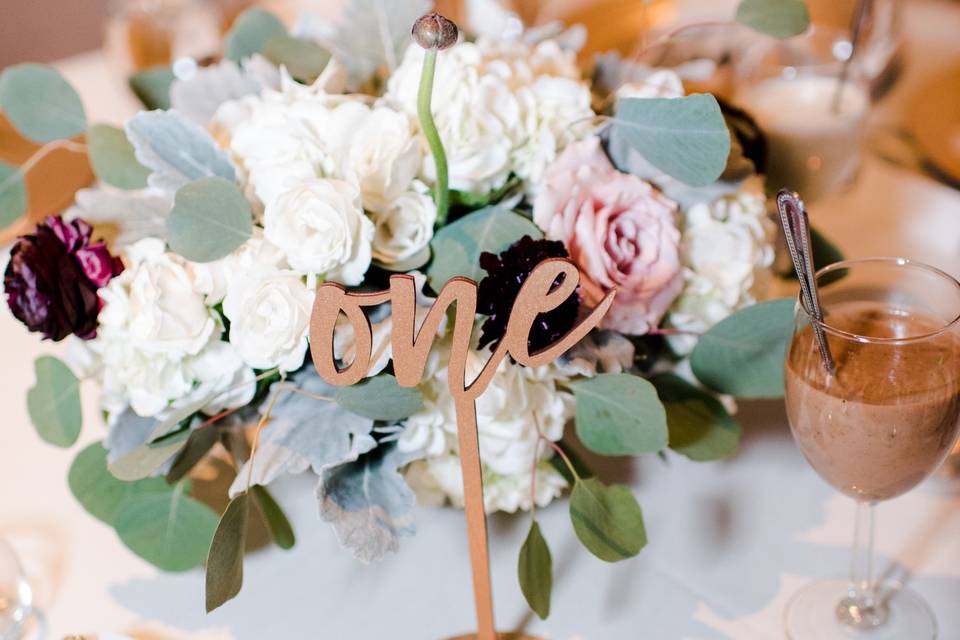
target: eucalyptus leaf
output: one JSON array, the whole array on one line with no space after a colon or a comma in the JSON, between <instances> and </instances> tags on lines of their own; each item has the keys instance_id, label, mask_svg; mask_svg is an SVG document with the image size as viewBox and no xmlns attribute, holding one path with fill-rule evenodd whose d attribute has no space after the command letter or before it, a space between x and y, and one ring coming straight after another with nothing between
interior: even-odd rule
<instances>
[{"instance_id":1,"label":"eucalyptus leaf","mask_svg":"<svg viewBox=\"0 0 960 640\"><path fill-rule=\"evenodd\" d=\"M792 332L794 301L790 299L776 299L750 306L728 317L712 327L707 333L700 337L690 357L691 367L698 380L715 391L743 398L781 398L784 392L783 365L786 347Z\"/></svg>"},{"instance_id":2,"label":"eucalyptus leaf","mask_svg":"<svg viewBox=\"0 0 960 640\"><path fill-rule=\"evenodd\" d=\"M27 205L27 195L25 183L20 168L0 161L0 229L4 229L15 222L26 213Z\"/></svg>"},{"instance_id":3,"label":"eucalyptus leaf","mask_svg":"<svg viewBox=\"0 0 960 640\"><path fill-rule=\"evenodd\" d=\"M485 274L479 264L479 257L482 252L500 253L526 234L537 240L543 237L542 232L530 220L510 211L494 206L473 212L438 230L431 241L434 259L426 271L431 287L438 292L452 277L463 276L479 282Z\"/></svg>"},{"instance_id":4,"label":"eucalyptus leaf","mask_svg":"<svg viewBox=\"0 0 960 640\"><path fill-rule=\"evenodd\" d=\"M285 67L290 75L294 78L301 81L311 83L323 72L331 57L330 53L316 43L308 40L289 36L284 33L272 36L266 43L263 49L263 55L274 64Z\"/></svg>"},{"instance_id":5,"label":"eucalyptus leaf","mask_svg":"<svg viewBox=\"0 0 960 640\"><path fill-rule=\"evenodd\" d=\"M724 171L731 146L730 135L717 100L710 94L696 94L688 96L670 99L656 98L628 98L620 100L613 127L624 142L638 152L650 163L670 176L694 187L704 186L715 182Z\"/></svg>"},{"instance_id":6,"label":"eucalyptus leaf","mask_svg":"<svg viewBox=\"0 0 960 640\"><path fill-rule=\"evenodd\" d=\"M148 111L139 113L125 124L126 135L134 148L137 160L152 171L147 181L151 187L172 193L195 179L218 176L229 181L236 181L235 171L225 152L217 147L216 143L207 131L175 111Z\"/></svg>"},{"instance_id":7,"label":"eucalyptus leaf","mask_svg":"<svg viewBox=\"0 0 960 640\"><path fill-rule=\"evenodd\" d=\"M759 32L778 38L787 38L801 34L806 31L810 23L810 18L806 3L802 0L742 0L737 8L736 21Z\"/></svg>"},{"instance_id":8,"label":"eucalyptus leaf","mask_svg":"<svg viewBox=\"0 0 960 640\"><path fill-rule=\"evenodd\" d=\"M292 548L295 544L296 540L294 532L290 523L280 506L266 488L260 485L252 485L251 492L256 499L256 503L274 542L281 548L286 550Z\"/></svg>"},{"instance_id":9,"label":"eucalyptus leaf","mask_svg":"<svg viewBox=\"0 0 960 640\"><path fill-rule=\"evenodd\" d=\"M593 451L603 455L636 455L660 451L668 445L668 434L665 411L653 385L648 381L632 374L603 374L576 381L569 384L576 398L576 431L583 444Z\"/></svg>"},{"instance_id":10,"label":"eucalyptus leaf","mask_svg":"<svg viewBox=\"0 0 960 640\"><path fill-rule=\"evenodd\" d=\"M61 447L73 446L79 436L82 422L81 403L79 393L79 380L63 362L52 356L42 356L34 362L36 382L27 392L28 414L41 439L48 443Z\"/></svg>"},{"instance_id":11,"label":"eucalyptus leaf","mask_svg":"<svg viewBox=\"0 0 960 640\"><path fill-rule=\"evenodd\" d=\"M205 603L208 614L236 596L241 590L243 579L243 557L246 540L246 534L249 517L249 495L245 493L237 496L231 500L221 518L212 539L206 562L205 589Z\"/></svg>"},{"instance_id":12,"label":"eucalyptus leaf","mask_svg":"<svg viewBox=\"0 0 960 640\"><path fill-rule=\"evenodd\" d=\"M413 536L415 529L413 511L416 497L398 470L415 458L416 454L401 451L394 445L382 444L355 461L324 471L316 492L322 519L333 524L336 535L341 544L352 551L355 557L365 563L380 559L388 552L396 552L399 547L399 536Z\"/></svg>"},{"instance_id":13,"label":"eucalyptus leaf","mask_svg":"<svg viewBox=\"0 0 960 640\"><path fill-rule=\"evenodd\" d=\"M225 54L228 59L238 61L263 51L268 41L273 37L279 35L286 35L286 30L282 23L270 12L259 8L250 8L239 15L227 35L224 42Z\"/></svg>"},{"instance_id":14,"label":"eucalyptus leaf","mask_svg":"<svg viewBox=\"0 0 960 640\"><path fill-rule=\"evenodd\" d=\"M167 413L163 420L139 416L129 408L112 420L104 444L108 452L108 468L118 479L130 481L141 479L156 473L166 473L177 455L187 444L191 434L188 423L198 411L209 402L209 396Z\"/></svg>"},{"instance_id":15,"label":"eucalyptus leaf","mask_svg":"<svg viewBox=\"0 0 960 640\"><path fill-rule=\"evenodd\" d=\"M400 387L394 375L382 374L367 379L353 386L339 388L335 397L338 404L349 411L375 420L392 421L402 420L417 412L422 406L422 394L415 388Z\"/></svg>"},{"instance_id":16,"label":"eucalyptus leaf","mask_svg":"<svg viewBox=\"0 0 960 640\"><path fill-rule=\"evenodd\" d=\"M182 450L177 455L172 465L165 475L167 483L175 483L184 477L200 462L219 440L220 432L219 425L213 424L191 431Z\"/></svg>"},{"instance_id":17,"label":"eucalyptus leaf","mask_svg":"<svg viewBox=\"0 0 960 640\"><path fill-rule=\"evenodd\" d=\"M174 252L194 262L204 263L215 261L228 255L247 241L252 235L252 213L250 205L237 185L221 177L209 177L199 179L180 188L175 195L174 205L166 222L168 242Z\"/></svg>"},{"instance_id":18,"label":"eucalyptus leaf","mask_svg":"<svg viewBox=\"0 0 960 640\"><path fill-rule=\"evenodd\" d=\"M168 493L173 489L161 478L152 478L131 482L125 482L117 479L107 468L107 451L99 441L81 450L71 465L68 474L68 484L75 498L90 514L107 524L113 526L116 515L125 503L139 495L153 493Z\"/></svg>"},{"instance_id":19,"label":"eucalyptus leaf","mask_svg":"<svg viewBox=\"0 0 960 640\"><path fill-rule=\"evenodd\" d=\"M725 458L737 451L743 428L727 412L723 405L715 396L696 387L676 375L662 373L651 380L665 406L669 431L670 448L696 461L711 461Z\"/></svg>"},{"instance_id":20,"label":"eucalyptus leaf","mask_svg":"<svg viewBox=\"0 0 960 640\"><path fill-rule=\"evenodd\" d=\"M18 132L33 141L41 143L78 136L86 130L86 117L80 97L65 79L51 66L33 63L25 63L6 68L0 76L0 109Z\"/></svg>"},{"instance_id":21,"label":"eucalyptus leaf","mask_svg":"<svg viewBox=\"0 0 960 640\"><path fill-rule=\"evenodd\" d=\"M577 480L570 497L569 508L574 530L579 540L589 551L602 560L609 562L617 562L637 555L647 542L641 509L629 488L621 485L606 486L594 478Z\"/></svg>"},{"instance_id":22,"label":"eucalyptus leaf","mask_svg":"<svg viewBox=\"0 0 960 640\"><path fill-rule=\"evenodd\" d=\"M143 559L162 570L173 572L185 571L200 565L204 562L218 523L218 515L208 507L187 495L189 484L184 480L176 484L171 491L164 493L147 493L133 497L122 505L115 516L114 525L117 533L126 546Z\"/></svg>"},{"instance_id":23,"label":"eucalyptus leaf","mask_svg":"<svg viewBox=\"0 0 960 640\"><path fill-rule=\"evenodd\" d=\"M528 534L521 548L518 560L518 576L521 590L529 606L542 620L549 617L552 586L552 560L550 550L540 530L539 523L535 519L531 524Z\"/></svg>"},{"instance_id":24,"label":"eucalyptus leaf","mask_svg":"<svg viewBox=\"0 0 960 640\"><path fill-rule=\"evenodd\" d=\"M93 125L87 132L87 147L92 166L98 178L109 185L126 190L145 189L150 171L136 160L133 147L129 142L123 130L107 125Z\"/></svg>"},{"instance_id":25,"label":"eucalyptus leaf","mask_svg":"<svg viewBox=\"0 0 960 640\"><path fill-rule=\"evenodd\" d=\"M171 86L177 77L169 67L161 66L146 69L136 72L128 78L128 83L131 89L143 106L148 110L167 109L171 108L171 99L170 94Z\"/></svg>"}]
</instances>

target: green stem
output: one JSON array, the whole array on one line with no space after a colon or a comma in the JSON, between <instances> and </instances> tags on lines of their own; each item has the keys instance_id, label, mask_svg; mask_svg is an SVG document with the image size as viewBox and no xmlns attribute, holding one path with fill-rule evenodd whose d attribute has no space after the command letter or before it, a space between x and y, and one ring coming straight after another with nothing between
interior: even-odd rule
<instances>
[{"instance_id":1,"label":"green stem","mask_svg":"<svg viewBox=\"0 0 960 640\"><path fill-rule=\"evenodd\" d=\"M428 143L435 162L437 178L435 189L435 198L437 209L437 215L436 226L443 226L446 222L450 197L448 178L448 166L445 152L432 115L431 105L437 53L437 48L432 48L425 51L423 67L419 88L417 105L420 124Z\"/></svg>"}]
</instances>

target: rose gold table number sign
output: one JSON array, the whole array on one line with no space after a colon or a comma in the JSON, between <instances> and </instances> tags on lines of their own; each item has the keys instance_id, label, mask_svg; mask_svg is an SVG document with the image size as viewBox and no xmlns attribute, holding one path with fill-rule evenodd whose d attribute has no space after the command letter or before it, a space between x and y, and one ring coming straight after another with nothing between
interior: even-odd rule
<instances>
[{"instance_id":1,"label":"rose gold table number sign","mask_svg":"<svg viewBox=\"0 0 960 640\"><path fill-rule=\"evenodd\" d=\"M579 281L579 270L567 260L549 259L538 265L526 279L512 309L504 337L475 380L466 382L466 365L476 313L477 284L466 278L454 278L446 283L418 331L415 327L416 283L411 275L391 275L390 290L376 293L347 293L340 285L325 282L317 291L311 321L310 333L313 361L320 376L331 385L348 386L363 381L369 369L372 344L371 326L362 308L390 302L392 306L392 345L395 377L401 386L412 387L420 383L433 340L449 306L456 305L449 373L449 389L455 401L459 447L464 487L464 498L479 640L495 640L495 633L487 537L475 402L488 386L500 363L509 354L519 364L531 367L544 365L559 357L598 325L613 301L613 291L581 322L554 344L532 354L528 352L528 335L536 317L557 307L575 291ZM334 331L340 313L345 314L355 333L355 360L342 369L337 368L333 351Z\"/></svg>"}]
</instances>

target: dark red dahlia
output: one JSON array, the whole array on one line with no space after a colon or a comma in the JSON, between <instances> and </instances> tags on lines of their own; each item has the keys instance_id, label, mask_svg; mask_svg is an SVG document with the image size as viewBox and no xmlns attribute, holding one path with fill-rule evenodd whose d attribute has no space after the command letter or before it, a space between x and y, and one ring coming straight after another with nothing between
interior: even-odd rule
<instances>
[{"instance_id":1,"label":"dark red dahlia","mask_svg":"<svg viewBox=\"0 0 960 640\"><path fill-rule=\"evenodd\" d=\"M565 258L569 255L561 241L535 240L528 236L524 236L499 255L485 252L480 255L480 266L489 274L479 283L478 296L478 313L489 316L482 325L479 345L481 349L488 345L494 350L505 334L509 317L515 301L525 280L535 267L547 258ZM569 298L552 311L538 315L530 332L527 349L532 353L551 345L573 328L576 322L579 308L579 295L575 291Z\"/></svg>"},{"instance_id":2,"label":"dark red dahlia","mask_svg":"<svg viewBox=\"0 0 960 640\"><path fill-rule=\"evenodd\" d=\"M12 249L9 262L4 275L4 288L8 305L13 315L27 326L30 331L43 333L45 338L59 341L72 333L85 340L96 336L97 318L101 305L96 291L122 272L123 266L119 258L112 256L103 242L91 243L92 227L83 220L65 221L59 216L48 216L44 222L38 225L34 234L20 237Z\"/></svg>"}]
</instances>

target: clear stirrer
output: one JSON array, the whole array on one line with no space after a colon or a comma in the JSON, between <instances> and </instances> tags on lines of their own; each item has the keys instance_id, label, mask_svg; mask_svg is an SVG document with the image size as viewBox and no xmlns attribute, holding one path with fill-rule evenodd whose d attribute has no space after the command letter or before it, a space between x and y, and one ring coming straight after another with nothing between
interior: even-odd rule
<instances>
[{"instance_id":1,"label":"clear stirrer","mask_svg":"<svg viewBox=\"0 0 960 640\"><path fill-rule=\"evenodd\" d=\"M835 363L829 347L823 327L823 315L818 292L812 252L809 218L802 200L797 193L784 189L777 194L777 204L788 247L800 284L803 305L812 319L812 326L824 366L830 375L835 373Z\"/></svg>"}]
</instances>

